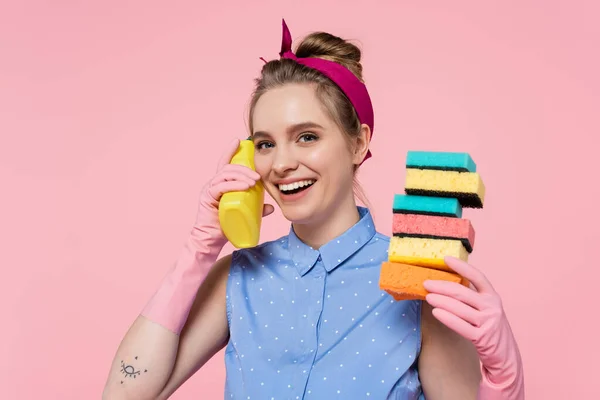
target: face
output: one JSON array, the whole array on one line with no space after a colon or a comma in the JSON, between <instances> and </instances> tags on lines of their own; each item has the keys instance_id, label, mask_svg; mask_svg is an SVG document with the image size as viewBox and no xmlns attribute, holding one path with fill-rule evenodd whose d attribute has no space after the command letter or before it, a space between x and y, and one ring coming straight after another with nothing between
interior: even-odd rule
<instances>
[{"instance_id":1,"label":"face","mask_svg":"<svg viewBox=\"0 0 600 400\"><path fill-rule=\"evenodd\" d=\"M267 191L279 205L285 217L294 223L306 223L317 222L327 217L338 205L348 201L349 195L353 202L352 186L356 159L344 134L326 112L315 95L314 87L306 85L286 85L280 88L270 90L261 96L255 107L253 117L253 138L255 146L255 168L261 176Z\"/></svg>"}]
</instances>

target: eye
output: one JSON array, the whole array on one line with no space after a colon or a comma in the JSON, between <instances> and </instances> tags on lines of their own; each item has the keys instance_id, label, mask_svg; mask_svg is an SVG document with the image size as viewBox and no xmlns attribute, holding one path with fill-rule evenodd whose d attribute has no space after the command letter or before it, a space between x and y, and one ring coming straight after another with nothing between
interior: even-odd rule
<instances>
[{"instance_id":1,"label":"eye","mask_svg":"<svg viewBox=\"0 0 600 400\"><path fill-rule=\"evenodd\" d=\"M318 136L312 133L304 133L300 136L299 140L305 142L309 142L314 141L318 139Z\"/></svg>"},{"instance_id":2,"label":"eye","mask_svg":"<svg viewBox=\"0 0 600 400\"><path fill-rule=\"evenodd\" d=\"M271 147L274 145L271 143L266 141L257 142L255 146L256 150L263 150Z\"/></svg>"}]
</instances>

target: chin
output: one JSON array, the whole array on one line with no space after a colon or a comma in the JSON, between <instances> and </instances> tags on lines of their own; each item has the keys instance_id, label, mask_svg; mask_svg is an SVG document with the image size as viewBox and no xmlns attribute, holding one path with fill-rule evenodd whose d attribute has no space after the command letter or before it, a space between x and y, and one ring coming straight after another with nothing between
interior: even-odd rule
<instances>
[{"instance_id":1,"label":"chin","mask_svg":"<svg viewBox=\"0 0 600 400\"><path fill-rule=\"evenodd\" d=\"M297 205L282 204L280 207L283 215L286 219L292 223L299 224L306 224L312 222L318 214L317 210L313 207L306 205Z\"/></svg>"},{"instance_id":2,"label":"chin","mask_svg":"<svg viewBox=\"0 0 600 400\"><path fill-rule=\"evenodd\" d=\"M280 194L279 189L274 189L275 193L271 193L271 197L275 199L284 217L292 223L299 224L303 224L310 223L318 219L323 210L323 201L324 193L319 192L320 187L317 186L311 189L312 192L300 199L294 201L284 200Z\"/></svg>"}]
</instances>

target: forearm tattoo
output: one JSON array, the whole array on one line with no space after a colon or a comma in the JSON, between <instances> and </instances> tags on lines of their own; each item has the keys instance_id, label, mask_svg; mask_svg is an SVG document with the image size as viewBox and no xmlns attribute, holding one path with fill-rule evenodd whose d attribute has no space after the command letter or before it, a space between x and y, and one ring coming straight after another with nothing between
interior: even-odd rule
<instances>
[{"instance_id":1,"label":"forearm tattoo","mask_svg":"<svg viewBox=\"0 0 600 400\"><path fill-rule=\"evenodd\" d=\"M120 372L124 375L124 379L131 378L135 379L142 374L142 369L138 369L132 364L125 363L122 359L121 362L121 368ZM143 373L147 373L147 369L143 369ZM135 356L134 358L137 362L138 358L139 357ZM125 381L121 380L121 384L125 383L123 382Z\"/></svg>"}]
</instances>

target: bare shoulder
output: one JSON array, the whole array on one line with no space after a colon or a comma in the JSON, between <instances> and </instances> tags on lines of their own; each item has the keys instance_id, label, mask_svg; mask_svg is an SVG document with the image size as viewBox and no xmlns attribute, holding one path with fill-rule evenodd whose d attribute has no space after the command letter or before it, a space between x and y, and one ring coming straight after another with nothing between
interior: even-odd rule
<instances>
[{"instance_id":1,"label":"bare shoulder","mask_svg":"<svg viewBox=\"0 0 600 400\"><path fill-rule=\"evenodd\" d=\"M207 278L212 278L212 279L220 282L222 281L226 281L231 265L232 261L233 253L230 253L223 256L216 261L211 270Z\"/></svg>"},{"instance_id":2,"label":"bare shoulder","mask_svg":"<svg viewBox=\"0 0 600 400\"><path fill-rule=\"evenodd\" d=\"M475 399L479 383L481 378L480 371L479 357L473 344L469 341L443 324L433 316L431 305L423 300L421 312L422 347L419 359L419 372L426 398L434 400L442 398L447 399Z\"/></svg>"}]
</instances>

